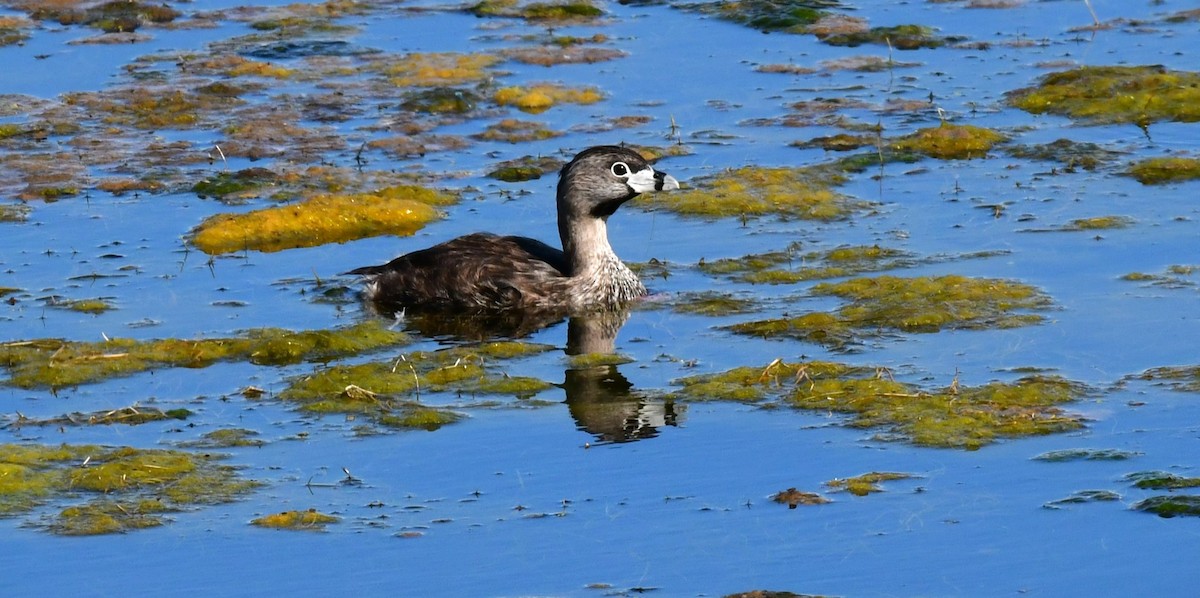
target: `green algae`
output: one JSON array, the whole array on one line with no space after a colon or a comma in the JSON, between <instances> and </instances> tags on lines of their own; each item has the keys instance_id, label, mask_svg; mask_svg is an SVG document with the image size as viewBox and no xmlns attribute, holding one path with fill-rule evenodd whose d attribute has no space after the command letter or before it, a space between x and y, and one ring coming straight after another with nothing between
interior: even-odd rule
<instances>
[{"instance_id":1,"label":"green algae","mask_svg":"<svg viewBox=\"0 0 1200 598\"><path fill-rule=\"evenodd\" d=\"M1160 385L1164 385L1172 390L1186 392L1200 393L1200 365L1192 365L1190 366L1166 366L1153 368L1146 370L1140 374L1136 375L1136 378Z\"/></svg>"},{"instance_id":2,"label":"green algae","mask_svg":"<svg viewBox=\"0 0 1200 598\"><path fill-rule=\"evenodd\" d=\"M1200 178L1200 159L1181 157L1157 157L1138 161L1129 167L1128 174L1141 183L1147 185L1165 184L1192 180Z\"/></svg>"},{"instance_id":3,"label":"green algae","mask_svg":"<svg viewBox=\"0 0 1200 598\"><path fill-rule=\"evenodd\" d=\"M1187 477L1163 471L1144 471L1129 474L1125 476L1125 480L1133 483L1135 487L1140 489L1171 490L1200 487L1200 477Z\"/></svg>"},{"instance_id":4,"label":"green algae","mask_svg":"<svg viewBox=\"0 0 1200 598\"><path fill-rule=\"evenodd\" d=\"M506 182L521 182L539 179L543 175L557 171L562 166L562 162L556 158L548 157L525 156L520 158L499 163L494 169L487 174L488 177Z\"/></svg>"},{"instance_id":5,"label":"green algae","mask_svg":"<svg viewBox=\"0 0 1200 598\"><path fill-rule=\"evenodd\" d=\"M829 13L823 9L828 7L830 3L810 0L722 0L721 2L693 5L696 9L719 18L765 32L807 33L810 26Z\"/></svg>"},{"instance_id":6,"label":"green algae","mask_svg":"<svg viewBox=\"0 0 1200 598\"><path fill-rule=\"evenodd\" d=\"M801 315L735 324L727 328L736 333L767 338L794 338L842 349L882 330L892 330L909 333L929 333L947 329L982 329L1019 327L1039 323L1043 318L1040 314L1020 312L1049 309L1052 301L1035 287L1012 281L972 278L955 275L907 278L884 275L871 278L856 278L836 283L818 283L809 292L816 296L836 296L850 301L833 312L812 312Z\"/></svg>"},{"instance_id":7,"label":"green algae","mask_svg":"<svg viewBox=\"0 0 1200 598\"><path fill-rule=\"evenodd\" d=\"M497 17L518 18L534 21L573 21L594 19L603 15L603 11L591 2L585 0L546 2L536 2L522 3L517 0L484 0L469 7L467 11L478 17Z\"/></svg>"},{"instance_id":8,"label":"green algae","mask_svg":"<svg viewBox=\"0 0 1200 598\"><path fill-rule=\"evenodd\" d=\"M164 524L162 513L182 510L197 505L230 502L259 486L257 482L240 479L234 468L220 463L217 457L170 450L84 445L32 445L0 444L0 516L10 516L32 511L48 502L84 498L85 502L65 507L41 527L52 533L70 535L88 535L123 532Z\"/></svg>"},{"instance_id":9,"label":"green algae","mask_svg":"<svg viewBox=\"0 0 1200 598\"><path fill-rule=\"evenodd\" d=\"M1071 231L1087 231L1126 228L1134 224L1134 219L1124 216L1107 215L1072 220L1058 230Z\"/></svg>"},{"instance_id":10,"label":"green algae","mask_svg":"<svg viewBox=\"0 0 1200 598\"><path fill-rule=\"evenodd\" d=\"M1042 507L1054 510L1061 509L1064 505L1082 504L1094 502L1113 502L1118 501L1122 498L1118 493L1107 490L1084 490L1075 492L1064 498L1047 502Z\"/></svg>"},{"instance_id":11,"label":"green algae","mask_svg":"<svg viewBox=\"0 0 1200 598\"><path fill-rule=\"evenodd\" d=\"M861 496L884 491L880 484L883 482L908 479L919 477L913 474L894 472L870 472L848 478L839 478L825 482L825 485L834 491L843 491L857 496Z\"/></svg>"},{"instance_id":12,"label":"green algae","mask_svg":"<svg viewBox=\"0 0 1200 598\"><path fill-rule=\"evenodd\" d=\"M206 433L198 440L182 442L177 445L181 447L211 449L226 448L253 447L263 447L267 442L256 437L260 434L256 431L242 428L226 428Z\"/></svg>"},{"instance_id":13,"label":"green algae","mask_svg":"<svg viewBox=\"0 0 1200 598\"><path fill-rule=\"evenodd\" d=\"M76 412L59 416L41 419L36 419L19 416L12 426L25 426L29 425L42 426L91 425L111 425L115 424L130 425L138 425L146 423L171 419L180 420L185 420L193 414L190 410L180 408L163 411L157 408L135 405L129 407L85 413Z\"/></svg>"},{"instance_id":14,"label":"green algae","mask_svg":"<svg viewBox=\"0 0 1200 598\"><path fill-rule=\"evenodd\" d=\"M1035 114L1046 113L1064 115L1088 124L1133 123L1143 128L1156 121L1200 122L1200 73L1170 70L1158 65L1150 66L1088 66L1050 74L1042 77L1037 86L1013 91L1008 96L1009 104Z\"/></svg>"},{"instance_id":15,"label":"green algae","mask_svg":"<svg viewBox=\"0 0 1200 598\"><path fill-rule=\"evenodd\" d=\"M1170 288L1188 288L1195 287L1198 282L1188 279L1200 273L1200 266L1175 264L1168 267L1161 273L1150 273L1134 272L1123 275L1120 279L1128 281L1148 283L1152 285Z\"/></svg>"},{"instance_id":16,"label":"green algae","mask_svg":"<svg viewBox=\"0 0 1200 598\"><path fill-rule=\"evenodd\" d=\"M200 198L212 197L223 201L251 199L261 196L262 189L271 187L280 180L280 176L270 169L259 167L254 167L231 172L219 172L194 184L191 190Z\"/></svg>"},{"instance_id":17,"label":"green algae","mask_svg":"<svg viewBox=\"0 0 1200 598\"><path fill-rule=\"evenodd\" d=\"M920 129L912 134L897 139L889 140L890 147L893 151L904 152L913 152L939 159L966 159L982 157L996 145L1007 138L1004 134L988 129L971 125L959 125L943 122L940 126Z\"/></svg>"},{"instance_id":18,"label":"green algae","mask_svg":"<svg viewBox=\"0 0 1200 598\"><path fill-rule=\"evenodd\" d=\"M903 24L892 26L873 27L864 30L860 29L847 31L832 31L828 33L818 33L817 37L823 43L834 46L856 47L865 44L885 45L900 50L914 50L924 48L939 48L949 43L962 42L964 38L956 36L950 37L939 36L932 27L914 24Z\"/></svg>"},{"instance_id":19,"label":"green algae","mask_svg":"<svg viewBox=\"0 0 1200 598\"><path fill-rule=\"evenodd\" d=\"M433 53L410 53L398 58L383 58L372 63L371 69L383 75L393 85L400 87L428 87L445 88L485 82L497 74L489 69L502 59L492 54L474 53L435 52Z\"/></svg>"},{"instance_id":20,"label":"green algae","mask_svg":"<svg viewBox=\"0 0 1200 598\"><path fill-rule=\"evenodd\" d=\"M144 341L115 338L100 342L84 342L49 339L0 343L0 366L8 370L7 385L23 388L63 388L159 368L174 367L203 368L220 361L244 360L261 365L284 365L307 361L325 361L406 343L408 339L404 334L386 329L381 324L370 321L344 328L295 332L277 329L253 329L241 337L191 340L167 339Z\"/></svg>"},{"instance_id":21,"label":"green algae","mask_svg":"<svg viewBox=\"0 0 1200 598\"><path fill-rule=\"evenodd\" d=\"M1194 495L1184 495L1175 494L1150 497L1136 503L1131 507L1135 510L1153 513L1165 518L1171 518L1177 516L1200 516L1200 496Z\"/></svg>"},{"instance_id":22,"label":"green algae","mask_svg":"<svg viewBox=\"0 0 1200 598\"><path fill-rule=\"evenodd\" d=\"M113 305L103 299L82 299L60 302L54 302L50 304L55 307L88 314L101 314L110 310L115 309Z\"/></svg>"},{"instance_id":23,"label":"green algae","mask_svg":"<svg viewBox=\"0 0 1200 598\"><path fill-rule=\"evenodd\" d=\"M831 188L845 181L845 176L825 169L808 167L796 168L784 167L778 168L742 167L692 181L695 187L668 194L646 194L634 201L643 206L664 209L681 215L710 218L775 216L815 220L835 220L847 218L855 211L867 208L872 204L843 196Z\"/></svg>"},{"instance_id":24,"label":"green algae","mask_svg":"<svg viewBox=\"0 0 1200 598\"><path fill-rule=\"evenodd\" d=\"M131 32L137 30L144 22L157 24L170 23L182 14L165 4L156 5L127 0L113 0L108 2L84 8L79 8L49 3L32 11L29 16L36 20L53 20L62 25L82 24L109 33Z\"/></svg>"},{"instance_id":25,"label":"green algae","mask_svg":"<svg viewBox=\"0 0 1200 598\"><path fill-rule=\"evenodd\" d=\"M1139 452L1116 449L1064 449L1043 453L1033 457L1034 460L1050 462L1064 462L1085 460L1092 461L1119 461L1131 459L1143 455Z\"/></svg>"},{"instance_id":26,"label":"green algae","mask_svg":"<svg viewBox=\"0 0 1200 598\"><path fill-rule=\"evenodd\" d=\"M503 119L490 125L482 132L471 136L476 139L488 141L501 141L509 143L521 143L549 139L561 136L563 133L548 128L542 123L512 119Z\"/></svg>"},{"instance_id":27,"label":"green algae","mask_svg":"<svg viewBox=\"0 0 1200 598\"><path fill-rule=\"evenodd\" d=\"M916 263L911 253L896 249L875 246L845 246L823 251L799 252L799 244L794 244L785 250L710 261L702 261L697 265L701 271L713 275L726 275L743 282L771 284L787 284L810 280L844 277L859 274L908 267Z\"/></svg>"},{"instance_id":28,"label":"green algae","mask_svg":"<svg viewBox=\"0 0 1200 598\"><path fill-rule=\"evenodd\" d=\"M319 512L314 509L310 509L306 511L288 511L265 516L252 520L251 524L261 527L275 529L313 531L323 531L328 524L340 522L340 518Z\"/></svg>"},{"instance_id":29,"label":"green algae","mask_svg":"<svg viewBox=\"0 0 1200 598\"><path fill-rule=\"evenodd\" d=\"M1087 171L1093 171L1100 167L1113 162L1120 156L1121 152L1110 150L1094 143L1086 142L1079 142L1067 139L1059 139L1049 143L1037 145L1013 145L1005 148L1006 153L1015 158L1033 160L1055 161L1064 164L1064 172L1074 172L1080 168Z\"/></svg>"},{"instance_id":30,"label":"green algae","mask_svg":"<svg viewBox=\"0 0 1200 598\"><path fill-rule=\"evenodd\" d=\"M412 234L429 222L440 217L437 207L454 203L458 197L443 192L412 186L398 186L371 193L319 195L290 205L264 209L241 214L223 214L208 218L196 228L191 240L196 247L209 254L221 254L247 250L270 252L336 243L383 235L407 236Z\"/></svg>"},{"instance_id":31,"label":"green algae","mask_svg":"<svg viewBox=\"0 0 1200 598\"><path fill-rule=\"evenodd\" d=\"M401 107L408 111L436 115L460 115L472 112L484 98L470 89L445 86L440 86L406 92L401 103Z\"/></svg>"},{"instance_id":32,"label":"green algae","mask_svg":"<svg viewBox=\"0 0 1200 598\"><path fill-rule=\"evenodd\" d=\"M22 222L26 220L30 211L29 207L22 205L0 205L0 222Z\"/></svg>"},{"instance_id":33,"label":"green algae","mask_svg":"<svg viewBox=\"0 0 1200 598\"><path fill-rule=\"evenodd\" d=\"M928 390L882 376L874 369L829 362L789 363L777 360L763 368L741 367L720 373L688 377L672 382L681 389L669 395L677 399L755 402L773 399L800 409L842 413L852 416L847 425L858 428L885 428L889 433L877 435L883 439L900 439L919 445L974 450L1002 438L1049 434L1077 429L1083 425L1081 418L1064 413L1060 406L1081 397L1085 390L1081 385L1056 377L1025 377L1009 383L995 382L976 387L962 387L956 383L944 388Z\"/></svg>"},{"instance_id":34,"label":"green algae","mask_svg":"<svg viewBox=\"0 0 1200 598\"><path fill-rule=\"evenodd\" d=\"M684 293L674 296L670 306L675 312L709 316L720 316L744 313L755 311L758 307L758 301L749 298L741 297L730 294L710 291L691 293Z\"/></svg>"}]
</instances>

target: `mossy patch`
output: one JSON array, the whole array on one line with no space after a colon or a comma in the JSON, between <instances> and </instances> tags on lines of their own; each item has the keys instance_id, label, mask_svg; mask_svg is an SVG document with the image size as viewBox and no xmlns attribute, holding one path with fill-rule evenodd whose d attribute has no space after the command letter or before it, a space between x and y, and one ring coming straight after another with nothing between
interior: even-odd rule
<instances>
[{"instance_id":1,"label":"mossy patch","mask_svg":"<svg viewBox=\"0 0 1200 598\"><path fill-rule=\"evenodd\" d=\"M194 184L191 190L201 198L212 197L223 201L251 199L261 196L264 188L269 188L279 183L282 177L270 169L259 167L255 167L231 172L225 171L214 174Z\"/></svg>"},{"instance_id":2,"label":"mossy patch","mask_svg":"<svg viewBox=\"0 0 1200 598\"><path fill-rule=\"evenodd\" d=\"M53 20L62 25L82 24L109 33L126 33L135 31L144 23L162 24L172 22L182 14L165 4L149 4L128 0L114 0L108 2L86 7L75 6L71 3L47 3L31 12L30 16L36 20Z\"/></svg>"},{"instance_id":3,"label":"mossy patch","mask_svg":"<svg viewBox=\"0 0 1200 598\"><path fill-rule=\"evenodd\" d=\"M206 253L218 254L249 250L269 252L343 242L380 235L410 235L440 216L437 207L456 202L456 196L443 192L415 186L399 186L364 194L336 194L320 195L290 205L264 209L241 214L223 214L208 218L196 228L192 237L192 243Z\"/></svg>"},{"instance_id":4,"label":"mossy patch","mask_svg":"<svg viewBox=\"0 0 1200 598\"><path fill-rule=\"evenodd\" d=\"M198 505L230 502L257 487L259 483L240 479L234 468L223 464L214 456L159 449L114 448L88 445L32 445L0 444L0 515L9 516L32 511L47 502L72 499L85 499L82 503L65 507L43 525L51 533L71 535L90 535L122 532L164 524L162 513L182 510Z\"/></svg>"},{"instance_id":5,"label":"mossy patch","mask_svg":"<svg viewBox=\"0 0 1200 598\"><path fill-rule=\"evenodd\" d=\"M1136 488L1158 490L1174 490L1200 487L1200 477L1188 477L1161 471L1144 471L1129 474L1125 476L1125 480L1133 483Z\"/></svg>"},{"instance_id":6,"label":"mossy patch","mask_svg":"<svg viewBox=\"0 0 1200 598\"><path fill-rule=\"evenodd\" d=\"M1043 453L1033 457L1034 460L1050 462L1064 462L1085 460L1092 461L1122 461L1141 456L1140 452L1117 449L1064 449Z\"/></svg>"},{"instance_id":7,"label":"mossy patch","mask_svg":"<svg viewBox=\"0 0 1200 598\"><path fill-rule=\"evenodd\" d=\"M825 485L834 491L843 491L858 496L865 496L872 493L883 492L883 488L879 485L883 482L908 479L918 477L913 474L894 472L870 472L847 478L839 478L825 482Z\"/></svg>"},{"instance_id":8,"label":"mossy patch","mask_svg":"<svg viewBox=\"0 0 1200 598\"><path fill-rule=\"evenodd\" d=\"M1118 501L1122 498L1118 493L1107 490L1082 490L1073 493L1067 497L1047 502L1042 507L1054 510L1060 509L1067 505L1074 505L1095 502L1113 502Z\"/></svg>"},{"instance_id":9,"label":"mossy patch","mask_svg":"<svg viewBox=\"0 0 1200 598\"><path fill-rule=\"evenodd\" d=\"M252 524L261 527L276 529L310 531L323 531L328 524L340 522L340 518L319 512L314 509L310 509L306 511L288 511L265 516L251 520Z\"/></svg>"},{"instance_id":10,"label":"mossy patch","mask_svg":"<svg viewBox=\"0 0 1200 598\"><path fill-rule=\"evenodd\" d=\"M1149 66L1088 66L1050 74L1042 77L1037 86L1014 91L1009 94L1008 101L1014 106L1035 114L1049 113L1063 115L1090 124L1131 123L1143 127L1157 121L1200 122L1200 73L1169 70L1162 66Z\"/></svg>"},{"instance_id":11,"label":"mossy patch","mask_svg":"<svg viewBox=\"0 0 1200 598\"><path fill-rule=\"evenodd\" d=\"M504 361L547 351L549 346L511 341L499 341L474 345L467 345L431 352L415 352L390 361L335 366L293 379L279 397L285 400L296 402L302 410L314 413L353 413L373 417L380 424L391 427L433 429L460 420L461 416L451 411L429 407L419 402L422 394L453 393L461 395L508 395L525 399L553 386L549 383L535 378L511 376L497 366Z\"/></svg>"},{"instance_id":12,"label":"mossy patch","mask_svg":"<svg viewBox=\"0 0 1200 598\"><path fill-rule=\"evenodd\" d=\"M504 119L488 126L483 132L472 135L472 138L489 141L500 141L510 143L519 143L549 139L561 136L561 132L550 129L543 123L524 121L517 119Z\"/></svg>"},{"instance_id":13,"label":"mossy patch","mask_svg":"<svg viewBox=\"0 0 1200 598\"><path fill-rule=\"evenodd\" d=\"M712 291L691 293L683 293L672 297L671 306L675 312L709 316L721 316L751 312L758 308L758 302L750 298Z\"/></svg>"},{"instance_id":14,"label":"mossy patch","mask_svg":"<svg viewBox=\"0 0 1200 598\"><path fill-rule=\"evenodd\" d=\"M697 265L701 271L708 274L729 276L735 280L752 283L783 284L812 280L842 277L865 273L908 267L916 263L913 254L900 250L877 246L845 246L823 251L800 252L800 246L794 244L785 250L710 261L702 261Z\"/></svg>"},{"instance_id":15,"label":"mossy patch","mask_svg":"<svg viewBox=\"0 0 1200 598\"><path fill-rule=\"evenodd\" d=\"M404 334L386 329L378 323L368 321L352 326L333 330L291 331L276 329L253 329L241 337L191 340L169 339L142 341L116 338L101 342L80 342L49 339L0 343L0 363L9 373L8 385L24 388L64 388L158 368L177 367L202 368L220 361L245 360L262 365L284 365L310 360L328 360L406 343L409 339Z\"/></svg>"},{"instance_id":16,"label":"mossy patch","mask_svg":"<svg viewBox=\"0 0 1200 598\"><path fill-rule=\"evenodd\" d=\"M16 427L29 425L44 426L50 426L111 425L115 424L130 425L138 425L146 423L171 419L184 420L194 414L190 410L182 408L163 410L153 407L132 405L127 407L88 413L73 413L41 419L28 418L20 415L11 425Z\"/></svg>"},{"instance_id":17,"label":"mossy patch","mask_svg":"<svg viewBox=\"0 0 1200 598\"><path fill-rule=\"evenodd\" d=\"M198 440L179 443L180 447L212 449L247 447L260 447L265 445L266 441L258 438L259 434L257 431L241 428L225 428L206 433Z\"/></svg>"},{"instance_id":18,"label":"mossy patch","mask_svg":"<svg viewBox=\"0 0 1200 598\"><path fill-rule=\"evenodd\" d=\"M375 61L370 68L384 76L392 84L398 87L453 87L484 82L497 75L489 68L500 62L500 58L492 54L470 53L436 52L437 53L410 53L398 58L387 57Z\"/></svg>"},{"instance_id":19,"label":"mossy patch","mask_svg":"<svg viewBox=\"0 0 1200 598\"><path fill-rule=\"evenodd\" d=\"M0 205L0 222L22 222L26 220L30 210L27 205Z\"/></svg>"},{"instance_id":20,"label":"mossy patch","mask_svg":"<svg viewBox=\"0 0 1200 598\"><path fill-rule=\"evenodd\" d=\"M520 158L499 163L494 169L487 174L488 177L506 182L520 182L539 179L543 175L555 172L561 168L562 161L552 157L540 156L525 156Z\"/></svg>"},{"instance_id":21,"label":"mossy patch","mask_svg":"<svg viewBox=\"0 0 1200 598\"><path fill-rule=\"evenodd\" d=\"M874 27L864 29L852 28L848 30L832 30L825 32L817 32L817 36L820 41L829 45L855 47L865 44L885 45L900 50L914 50L924 48L939 48L949 43L963 41L964 38L958 36L946 37L939 35L934 28L915 24L900 24L902 25Z\"/></svg>"},{"instance_id":22,"label":"mossy patch","mask_svg":"<svg viewBox=\"0 0 1200 598\"><path fill-rule=\"evenodd\" d=\"M1132 509L1153 513L1165 518L1170 518L1178 516L1200 516L1200 495L1186 495L1175 494L1150 497L1134 504Z\"/></svg>"},{"instance_id":23,"label":"mossy patch","mask_svg":"<svg viewBox=\"0 0 1200 598\"><path fill-rule=\"evenodd\" d=\"M479 17L499 17L518 18L534 21L568 21L591 20L604 15L603 11L592 2L585 0L562 0L551 2L521 2L517 0L484 0L468 8L469 12Z\"/></svg>"},{"instance_id":24,"label":"mossy patch","mask_svg":"<svg viewBox=\"0 0 1200 598\"><path fill-rule=\"evenodd\" d=\"M1200 159L1181 157L1157 157L1138 161L1129 168L1128 174L1143 184L1148 185L1165 184L1192 180L1200 178Z\"/></svg>"},{"instance_id":25,"label":"mossy patch","mask_svg":"<svg viewBox=\"0 0 1200 598\"><path fill-rule=\"evenodd\" d=\"M971 125L959 125L943 122L940 126L921 129L910 135L889 141L892 150L902 152L913 152L939 159L966 159L983 157L997 144L1005 140L1006 136L996 131Z\"/></svg>"},{"instance_id":26,"label":"mossy patch","mask_svg":"<svg viewBox=\"0 0 1200 598\"><path fill-rule=\"evenodd\" d=\"M605 98L597 88L591 87L568 87L551 83L545 83L526 86L515 86L503 87L495 91L492 97L494 102L503 106L512 106L522 111L530 113L541 113L556 105L565 103L586 105L596 103Z\"/></svg>"},{"instance_id":27,"label":"mossy patch","mask_svg":"<svg viewBox=\"0 0 1200 598\"><path fill-rule=\"evenodd\" d=\"M798 34L808 33L810 26L829 13L821 9L829 4L804 0L723 0L715 3L704 3L685 5L685 8L696 10L708 14L764 32L782 32Z\"/></svg>"},{"instance_id":28,"label":"mossy patch","mask_svg":"<svg viewBox=\"0 0 1200 598\"><path fill-rule=\"evenodd\" d=\"M796 338L840 348L878 330L925 333L948 329L975 329L1008 328L1035 324L1044 320L1040 314L1024 312L1048 309L1052 301L1035 287L1012 281L963 277L955 275L907 278L883 275L871 278L856 278L836 283L821 283L811 288L812 295L841 297L851 302L833 312L811 312L804 315L737 324L728 328L740 334L770 338Z\"/></svg>"},{"instance_id":29,"label":"mossy patch","mask_svg":"<svg viewBox=\"0 0 1200 598\"><path fill-rule=\"evenodd\" d=\"M835 191L831 188L845 181L844 176L824 169L742 167L693 181L694 188L667 194L647 194L634 201L641 205L664 209L683 215L710 218L776 216L814 220L834 220L846 218L856 211L870 207L870 203L852 199Z\"/></svg>"},{"instance_id":30,"label":"mossy patch","mask_svg":"<svg viewBox=\"0 0 1200 598\"><path fill-rule=\"evenodd\" d=\"M475 110L483 98L477 93L468 89L456 87L441 86L437 87L423 88L405 93L401 105L404 110L412 112L436 115L460 115L467 114Z\"/></svg>"},{"instance_id":31,"label":"mossy patch","mask_svg":"<svg viewBox=\"0 0 1200 598\"><path fill-rule=\"evenodd\" d=\"M1122 154L1094 143L1073 141L1068 139L1059 139L1050 143L1037 145L1016 145L1008 146L1005 150L1010 156L1021 159L1055 161L1064 164L1064 172L1074 172L1080 168L1087 171L1093 171L1116 160Z\"/></svg>"},{"instance_id":32,"label":"mossy patch","mask_svg":"<svg viewBox=\"0 0 1200 598\"><path fill-rule=\"evenodd\" d=\"M681 387L672 397L691 400L763 401L771 398L801 409L850 414L848 425L858 428L884 427L889 433L876 435L879 439L909 441L919 445L975 450L1000 438L1048 434L1082 428L1082 418L1064 413L1061 406L1082 396L1085 390L1081 385L1056 377L1025 377L1012 382L995 382L975 387L959 386L957 381L947 387L927 390L880 375L877 370L830 362L810 362L790 363L776 360L764 368L741 367L721 373L688 377L673 382Z\"/></svg>"},{"instance_id":33,"label":"mossy patch","mask_svg":"<svg viewBox=\"0 0 1200 598\"><path fill-rule=\"evenodd\" d=\"M1200 393L1200 365L1191 365L1187 366L1168 366L1152 368L1138 374L1136 378L1158 385L1162 385L1175 391Z\"/></svg>"}]
</instances>

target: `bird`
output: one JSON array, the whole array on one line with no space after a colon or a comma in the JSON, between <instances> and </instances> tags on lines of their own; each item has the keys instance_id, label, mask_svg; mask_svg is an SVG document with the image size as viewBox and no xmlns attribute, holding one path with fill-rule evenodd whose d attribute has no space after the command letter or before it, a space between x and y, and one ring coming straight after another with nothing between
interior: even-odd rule
<instances>
[{"instance_id":1,"label":"bird","mask_svg":"<svg viewBox=\"0 0 1200 598\"><path fill-rule=\"evenodd\" d=\"M679 189L679 182L673 177L655 169L638 153L623 146L601 145L582 150L560 169L557 187L557 213L561 250L529 237L473 233L398 257L384 264L357 268L343 274L363 277L364 299L395 314L418 310L457 313L549 312L571 314L620 309L648 293L641 280L616 256L607 237L607 222L620 206L642 193Z\"/></svg>"}]
</instances>

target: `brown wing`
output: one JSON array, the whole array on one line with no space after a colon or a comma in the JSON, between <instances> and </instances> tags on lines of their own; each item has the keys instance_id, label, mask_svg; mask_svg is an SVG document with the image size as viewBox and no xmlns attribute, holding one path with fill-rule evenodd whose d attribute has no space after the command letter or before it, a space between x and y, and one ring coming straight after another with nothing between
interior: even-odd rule
<instances>
[{"instance_id":1,"label":"brown wing","mask_svg":"<svg viewBox=\"0 0 1200 598\"><path fill-rule=\"evenodd\" d=\"M346 273L364 276L368 282L368 298L378 303L395 307L476 310L531 309L562 300L555 295L562 293L566 282L566 263L562 252L539 241L523 237L503 237L486 233L475 233L401 256L384 265L359 268Z\"/></svg>"}]
</instances>

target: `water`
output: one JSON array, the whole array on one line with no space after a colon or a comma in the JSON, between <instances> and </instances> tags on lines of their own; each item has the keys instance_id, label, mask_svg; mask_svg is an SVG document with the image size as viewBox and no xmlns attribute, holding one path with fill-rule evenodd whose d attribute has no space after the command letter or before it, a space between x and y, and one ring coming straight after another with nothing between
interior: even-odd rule
<instances>
[{"instance_id":1,"label":"water","mask_svg":"<svg viewBox=\"0 0 1200 598\"><path fill-rule=\"evenodd\" d=\"M150 403L197 411L187 423L0 429L0 441L166 447L227 426L257 430L268 445L230 450L230 461L267 486L240 501L173 515L168 526L116 536L60 539L24 525L55 509L0 521L0 555L12 594L208 593L224 595L357 593L425 596L608 595L650 590L663 596L716 595L761 588L846 596L1188 595L1196 583L1200 538L1192 518L1163 519L1127 508L1150 494L1121 479L1130 472L1162 469L1195 476L1200 416L1194 396L1136 382L1115 387L1121 378L1156 366L1197 364L1197 288L1164 288L1119 279L1130 272L1162 273L1171 264L1197 264L1196 183L1147 187L1119 174L1120 167L1050 173L1058 164L1017 159L995 150L987 159L896 164L855 176L839 190L880 206L847 222L692 220L629 205L611 219L612 244L626 261L664 260L677 266L670 277L646 281L660 295L706 290L738 292L764 301L761 314L707 318L658 309L635 310L617 340L618 351L634 360L617 368L641 397L624 404L663 424L646 440L606 445L584 429L561 388L539 393L543 408L505 399L491 408L454 395L425 397L468 414L466 421L437 430L359 437L344 416L309 417L273 400L247 400L238 393L249 384L274 393L315 364L271 368L231 362L202 369L166 369L52 392L0 387L0 411L37 418ZM1147 136L1133 125L1080 127L1061 117L1029 115L1003 105L1003 94L1069 64L1158 64L1185 71L1195 66L1196 24L1163 24L1161 16L1191 7L1183 2L1091 2L1111 30L1071 31L1092 21L1083 2L1033 2L1006 9L969 8L962 3L859 2L852 13L877 25L917 23L992 44L988 49L895 51L892 58L918 65L876 73L841 71L796 76L756 73L758 64L818 62L860 54L887 56L886 47L836 48L804 35L768 34L670 6L606 6L606 22L556 28L555 34L604 35L629 55L621 60L546 68L506 61L500 85L545 81L598 86L608 99L592 106L560 106L540 115L508 114L568 132L560 138L523 144L478 141L465 149L403 160L371 152L369 167L419 171L447 186L473 189L462 203L412 238L383 238L269 254L250 252L210 260L183 240L208 215L264 207L265 199L231 207L187 192L114 196L95 190L53 203L33 202L28 222L0 224L0 286L23 289L0 313L0 340L219 337L258 327L325 329L368 317L354 304L338 307L310 301L313 281L481 228L553 240L552 177L512 186L482 178L492 164L524 154L565 155L597 143L670 144L672 121L694 153L658 164L683 182L734 167L813 164L836 156L787 144L841 131L833 126L761 126L752 123L784 116L793 102L838 96L868 102L934 99L927 109L893 113L850 107L844 114L897 136L946 119L1004 130L1015 143L1046 143L1064 137L1126 152L1119 160L1197 151L1193 124L1155 123ZM837 302L804 297L805 285L753 286L701 274L691 263L783 249L796 240L811 248L876 243L925 255L1003 251L992 258L937 262L894 273L905 276L949 273L1020 280L1045 290L1057 305L1043 325L1005 330L905 334L845 356L813 344L737 337L718 326L809 309L833 309ZM880 441L836 415L715 402L664 402L659 396L678 377L776 360L829 359L889 368L905 379L976 385L1038 367L1091 386L1092 394L1067 408L1089 419L1079 432L999 442L971 452ZM151 42L105 47L66 45L89 31L43 24L25 45L0 48L0 92L48 99L122 83L122 67L137 57L164 51L202 52L206 43L248 33L246 24L220 19L214 29L152 30ZM385 51L493 51L518 44L505 36L543 33L538 25L382 4L341 21L361 28L353 43ZM833 504L788 510L767 497L789 487L822 492L822 482L871 470L917 474L866 498L826 492ZM365 94L363 114L333 127L353 142L322 160L349 167L360 141L376 138L394 99ZM344 518L322 534L270 532L247 525L261 514L309 507ZM1141 453L1130 461L1038 462L1032 456L1067 448L1121 449ZM566 361L558 351L507 366L508 372L562 383ZM1028 232L1109 213L1132 217L1132 228L1091 232ZM48 295L109 298L118 308L97 317L44 306ZM1112 490L1121 500L1046 509L1043 504L1089 489ZM164 131L149 135L185 140L201 153L223 137L219 130ZM648 125L602 133L573 129L627 114L653 117ZM284 160L187 165L188 177L251 166L287 167ZM495 117L446 124L438 134L476 133ZM537 332L528 340L565 346L566 323ZM232 7L231 2L178 4L185 14ZM323 82L280 82L291 93L319 93ZM1005 204L1001 218L983 206Z\"/></svg>"}]
</instances>

